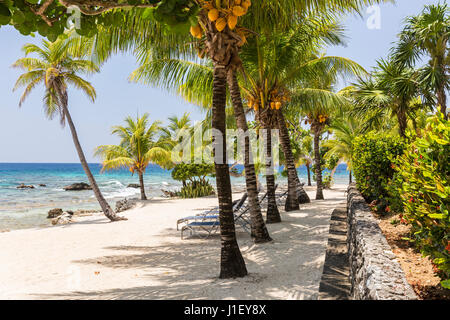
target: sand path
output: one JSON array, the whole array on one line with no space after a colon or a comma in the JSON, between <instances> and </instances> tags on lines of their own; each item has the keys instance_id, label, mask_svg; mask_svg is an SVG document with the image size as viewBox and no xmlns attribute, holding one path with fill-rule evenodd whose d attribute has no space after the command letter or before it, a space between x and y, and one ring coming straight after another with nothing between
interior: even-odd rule
<instances>
[{"instance_id":1,"label":"sand path","mask_svg":"<svg viewBox=\"0 0 450 320\"><path fill-rule=\"evenodd\" d=\"M326 201L314 201L310 204L302 206L300 212L282 213L283 223L267 226L275 242L255 246L246 232L240 231L237 236L250 275L242 279L218 280L220 245L218 235L207 240L197 239L181 240L175 225L178 218L215 206L218 201L214 198L207 198L187 200L154 200L143 207L126 212L129 221L110 223L102 216L91 216L69 225L37 229L17 230L0 234L0 299L230 299L316 299L324 261L331 213L334 208L345 203L345 186L336 186L331 190L324 191ZM309 189L308 194L313 199L315 194L314 189Z\"/></svg>"}]
</instances>

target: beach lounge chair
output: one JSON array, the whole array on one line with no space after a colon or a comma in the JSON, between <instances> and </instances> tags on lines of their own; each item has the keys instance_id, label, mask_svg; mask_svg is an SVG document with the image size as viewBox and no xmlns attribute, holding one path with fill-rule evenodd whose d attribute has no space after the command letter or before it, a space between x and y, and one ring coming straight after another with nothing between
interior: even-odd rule
<instances>
[{"instance_id":1,"label":"beach lounge chair","mask_svg":"<svg viewBox=\"0 0 450 320\"><path fill-rule=\"evenodd\" d=\"M204 235L203 238L208 238L218 230L220 225L219 218L219 208L217 207L198 215L187 217L177 220L177 230L179 230L179 225L184 223L185 225L181 227L181 236L182 240L185 231L189 231L190 236L197 235L201 236ZM242 207L247 199L247 194L244 194L242 198L233 202L233 212L235 215L235 221L237 216L236 214ZM203 231L201 235L198 231Z\"/></svg>"},{"instance_id":2,"label":"beach lounge chair","mask_svg":"<svg viewBox=\"0 0 450 320\"><path fill-rule=\"evenodd\" d=\"M284 205L286 199L288 194L288 191L285 191L285 192L277 194L276 197L277 205L280 206Z\"/></svg>"},{"instance_id":3,"label":"beach lounge chair","mask_svg":"<svg viewBox=\"0 0 450 320\"><path fill-rule=\"evenodd\" d=\"M249 215L250 211L250 206L248 202L246 202L248 203L235 213L235 224L239 226L243 229L248 233L250 234L251 232L251 219ZM262 208L263 206L264 201L266 201L268 195L267 191L263 196L259 198L259 203ZM275 186L275 190L277 189L278 185L277 183Z\"/></svg>"},{"instance_id":4,"label":"beach lounge chair","mask_svg":"<svg viewBox=\"0 0 450 320\"><path fill-rule=\"evenodd\" d=\"M217 205L216 207L193 216L184 217L180 219L177 220L177 231L179 231L179 228L180 224L188 222L192 220L213 220L218 218L219 211L219 207ZM241 208L242 206L245 202L247 198L247 194L245 193L242 198L237 200L233 201L233 212Z\"/></svg>"},{"instance_id":5,"label":"beach lounge chair","mask_svg":"<svg viewBox=\"0 0 450 320\"><path fill-rule=\"evenodd\" d=\"M267 208L268 194L267 190L266 192L263 196L259 201L261 206L261 208ZM278 186L278 184L276 184L275 187L275 191L277 190Z\"/></svg>"}]
</instances>

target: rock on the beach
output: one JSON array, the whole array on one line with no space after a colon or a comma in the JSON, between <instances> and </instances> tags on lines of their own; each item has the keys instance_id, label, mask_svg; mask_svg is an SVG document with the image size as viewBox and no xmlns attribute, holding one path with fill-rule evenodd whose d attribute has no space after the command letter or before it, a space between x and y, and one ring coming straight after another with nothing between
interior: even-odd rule
<instances>
[{"instance_id":1,"label":"rock on the beach","mask_svg":"<svg viewBox=\"0 0 450 320\"><path fill-rule=\"evenodd\" d=\"M17 189L33 189L36 188L32 185L26 185L22 183L21 185L17 186Z\"/></svg>"},{"instance_id":2,"label":"rock on the beach","mask_svg":"<svg viewBox=\"0 0 450 320\"><path fill-rule=\"evenodd\" d=\"M39 184L40 187L46 187L46 184Z\"/></svg>"},{"instance_id":3,"label":"rock on the beach","mask_svg":"<svg viewBox=\"0 0 450 320\"><path fill-rule=\"evenodd\" d=\"M161 190L164 196L168 198L177 197L177 194L174 192L162 189Z\"/></svg>"},{"instance_id":4,"label":"rock on the beach","mask_svg":"<svg viewBox=\"0 0 450 320\"><path fill-rule=\"evenodd\" d=\"M131 188L137 188L135 189L140 188L140 185L138 184L128 184L128 186L126 187Z\"/></svg>"},{"instance_id":5,"label":"rock on the beach","mask_svg":"<svg viewBox=\"0 0 450 320\"><path fill-rule=\"evenodd\" d=\"M62 225L70 223L72 218L72 215L66 212L63 213L63 214L57 217L52 220L52 225Z\"/></svg>"},{"instance_id":6,"label":"rock on the beach","mask_svg":"<svg viewBox=\"0 0 450 320\"><path fill-rule=\"evenodd\" d=\"M88 184L83 182L81 183L75 183L68 186L63 187L64 190L67 191L75 191L88 190L92 190L92 187Z\"/></svg>"},{"instance_id":7,"label":"rock on the beach","mask_svg":"<svg viewBox=\"0 0 450 320\"><path fill-rule=\"evenodd\" d=\"M55 208L48 211L47 219L50 219L55 218L63 214L63 210L60 208Z\"/></svg>"},{"instance_id":8,"label":"rock on the beach","mask_svg":"<svg viewBox=\"0 0 450 320\"><path fill-rule=\"evenodd\" d=\"M126 198L122 200L116 202L116 212L122 212L131 209L135 207L137 203L137 199L128 199Z\"/></svg>"}]
</instances>

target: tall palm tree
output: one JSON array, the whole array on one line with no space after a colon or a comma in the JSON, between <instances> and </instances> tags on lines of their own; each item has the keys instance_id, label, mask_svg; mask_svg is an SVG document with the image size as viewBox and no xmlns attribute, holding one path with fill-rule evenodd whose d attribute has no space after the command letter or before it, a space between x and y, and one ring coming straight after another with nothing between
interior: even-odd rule
<instances>
[{"instance_id":1,"label":"tall palm tree","mask_svg":"<svg viewBox=\"0 0 450 320\"><path fill-rule=\"evenodd\" d=\"M96 93L94 87L87 81L79 76L79 74L87 74L95 72L99 70L96 64L88 60L73 57L69 54L67 43L63 41L49 42L43 39L41 47L33 44L26 44L22 49L26 57L19 59L12 66L27 71L19 77L15 85L14 90L24 85L25 90L20 100L20 106L23 103L33 89L40 84L44 84L45 93L43 101L44 101L45 113L50 120L59 115L61 125L64 126L67 121L82 166L87 176L96 198L100 205L104 214L112 221L125 220L127 219L116 215L103 196L89 167L80 143L78 137L77 132L69 111L68 104L68 86L70 85L84 92L91 101L95 101ZM37 54L38 58L27 57L31 53Z\"/></svg>"},{"instance_id":2,"label":"tall palm tree","mask_svg":"<svg viewBox=\"0 0 450 320\"><path fill-rule=\"evenodd\" d=\"M353 89L346 89L352 96L355 102L353 114L362 118L366 118L369 123L377 120L387 115L396 118L398 123L398 129L400 136L406 137L406 132L408 116L412 116L411 112L415 109L415 104L420 96L423 103L423 109L432 104L432 98L421 85L418 77L418 73L413 69L401 65L393 60L386 60L382 59L377 62L377 66L372 76L367 79L360 78L358 83L354 85Z\"/></svg>"},{"instance_id":3,"label":"tall palm tree","mask_svg":"<svg viewBox=\"0 0 450 320\"><path fill-rule=\"evenodd\" d=\"M317 86L311 79L317 82L321 79L334 79L339 75L363 74L363 69L353 61L340 57L322 56L318 54L324 44L342 44L342 29L331 16L325 14L318 16L304 16L299 19L298 25L281 34L273 34L266 38L260 37L250 42L242 51L241 55L246 72L245 77L248 81L244 82L242 86L250 107L255 110L256 118L262 121L265 126L275 125L280 131L280 140L285 158L288 175L288 196L285 206L286 211L297 210L299 206L297 193L300 189L299 198L306 198L302 203L310 201L308 197L301 186L299 180L284 113L291 102L300 99L300 95L310 97L301 102L315 107L325 101L343 100L340 98L336 99L333 93L326 88ZM316 104L310 104L310 99L318 99ZM268 124L271 120L274 124ZM299 112L294 108L294 112Z\"/></svg>"},{"instance_id":4,"label":"tall palm tree","mask_svg":"<svg viewBox=\"0 0 450 320\"><path fill-rule=\"evenodd\" d=\"M200 27L193 33L196 37L204 39L202 52L210 58L214 66L213 79L213 128L221 131L221 136L225 139L225 114L227 77L231 81L236 78L229 74L234 72L242 66L239 51L245 43L246 37L245 30L236 27L238 20L236 16L244 15L243 25L254 31L266 31L273 32L276 26L288 27L297 21L297 13L313 9L344 11L359 10L363 4L382 2L375 0L351 0L341 1L335 0L317 1L293 0L275 1L256 0L250 10L251 0L228 1L222 5L221 1L206 2L202 0L196 0L203 7L198 16ZM224 187L218 193L220 208L220 217L222 241L221 278L240 277L247 275L247 271L234 234L234 225L232 221L231 190L229 172L227 167L216 164L217 183L222 182ZM212 17L209 14L212 9L219 10L226 15L228 21L223 21L224 17L215 22L219 15ZM233 95L236 100L241 98L236 91ZM235 90L239 91L239 85L234 85ZM234 8L238 3L240 9Z\"/></svg>"},{"instance_id":5,"label":"tall palm tree","mask_svg":"<svg viewBox=\"0 0 450 320\"><path fill-rule=\"evenodd\" d=\"M103 166L101 171L116 169L123 167L129 168L130 172L133 174L137 172L139 179L141 196L141 200L147 200L144 184L144 174L149 163L159 164L162 168L170 166L170 149L165 140L157 140L157 136L160 131L160 122L156 121L150 124L148 122L149 115L147 113L140 117L138 116L135 120L130 117L125 118L126 126L114 126L111 133L118 135L121 140L119 145L105 145L99 146L96 150L95 155L101 157Z\"/></svg>"},{"instance_id":6,"label":"tall palm tree","mask_svg":"<svg viewBox=\"0 0 450 320\"><path fill-rule=\"evenodd\" d=\"M446 2L435 5L427 5L419 15L406 18L406 25L399 35L399 43L393 50L395 62L407 66L412 67L425 56L429 57L428 63L420 71L420 78L437 96L437 108L446 118L448 117L446 108L447 100L446 95L450 87L450 79L449 75L450 59L449 39L450 35L450 10Z\"/></svg>"},{"instance_id":7,"label":"tall palm tree","mask_svg":"<svg viewBox=\"0 0 450 320\"><path fill-rule=\"evenodd\" d=\"M309 124L313 137L314 162L316 181L317 185L316 190L316 200L323 200L323 190L320 145L321 137L326 126L330 124L330 120L335 112L347 106L349 102L342 92L334 93L334 87L340 76L348 77L351 76L361 76L366 73L364 69L353 61L344 58L334 57L331 61L323 60L319 57L310 57L311 61L320 61L317 63L312 63L308 64L309 71L308 75L302 79L300 87L296 89L289 107L306 117L306 123Z\"/></svg>"}]
</instances>

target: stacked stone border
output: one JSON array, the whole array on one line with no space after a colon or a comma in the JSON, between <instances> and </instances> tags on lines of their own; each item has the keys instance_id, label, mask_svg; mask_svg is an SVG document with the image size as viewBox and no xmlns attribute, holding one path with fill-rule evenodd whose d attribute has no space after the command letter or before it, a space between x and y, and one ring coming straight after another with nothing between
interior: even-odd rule
<instances>
[{"instance_id":1,"label":"stacked stone border","mask_svg":"<svg viewBox=\"0 0 450 320\"><path fill-rule=\"evenodd\" d=\"M407 281L403 271L380 228L376 219L372 213L366 202L354 184L348 187L347 205L348 233L347 237L350 268L351 295L351 299L358 300L416 300L417 296Z\"/></svg>"}]
</instances>

